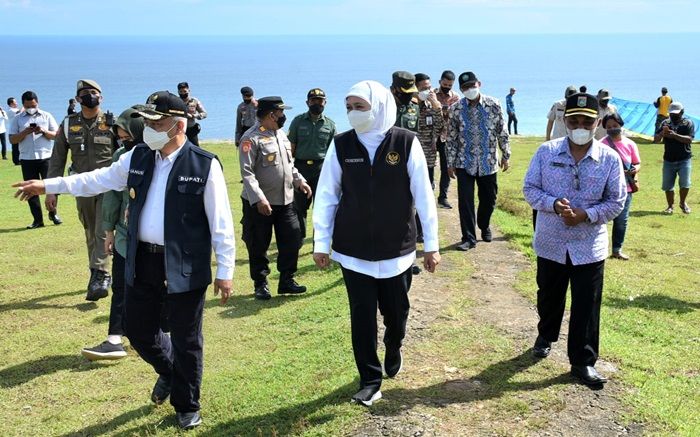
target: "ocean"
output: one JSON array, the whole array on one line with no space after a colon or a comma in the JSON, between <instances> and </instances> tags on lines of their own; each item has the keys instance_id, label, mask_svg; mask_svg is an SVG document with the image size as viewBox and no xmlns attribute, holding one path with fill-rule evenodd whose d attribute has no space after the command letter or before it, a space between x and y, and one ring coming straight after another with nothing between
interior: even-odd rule
<instances>
[{"instance_id":1,"label":"ocean","mask_svg":"<svg viewBox=\"0 0 700 437\"><path fill-rule=\"evenodd\" d=\"M567 85L586 85L590 93L606 87L615 97L646 102L656 100L662 86L667 86L673 98L684 103L687 114L700 114L700 88L697 84L700 60L692 54L700 41L700 33L688 34L598 35L477 35L433 36L327 36L213 37L43 37L3 36L0 40L0 97L4 106L7 96L19 97L26 89L38 93L41 108L52 113L59 122L65 116L68 99L75 95L75 82L82 78L94 79L103 87L103 108L117 113L136 103L143 103L152 91L167 89L176 92L176 83L189 81L192 95L201 99L208 112L208 118L202 121L201 139L233 139L235 125L235 109L241 99L239 91L242 86L252 86L257 96L280 95L293 109L287 111L288 119L306 110L306 92L317 86L326 91L328 98L326 114L337 122L339 132L349 127L345 114L344 95L354 83L369 78L389 86L394 70L428 73L435 87L443 70L449 69L455 72L474 71L482 82L482 92L503 101L510 87L516 87L515 101L520 135L544 135L547 112L554 101L562 98Z\"/></svg>"}]
</instances>

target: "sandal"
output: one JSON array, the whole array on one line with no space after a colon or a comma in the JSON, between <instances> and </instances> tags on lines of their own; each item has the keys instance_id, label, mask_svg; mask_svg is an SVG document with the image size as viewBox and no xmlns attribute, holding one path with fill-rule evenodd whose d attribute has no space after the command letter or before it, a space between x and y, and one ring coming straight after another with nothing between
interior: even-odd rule
<instances>
[{"instance_id":1,"label":"sandal","mask_svg":"<svg viewBox=\"0 0 700 437\"><path fill-rule=\"evenodd\" d=\"M668 215L672 215L674 211L673 207L671 206L662 211L664 214Z\"/></svg>"},{"instance_id":2,"label":"sandal","mask_svg":"<svg viewBox=\"0 0 700 437\"><path fill-rule=\"evenodd\" d=\"M680 207L683 213L688 214L692 213L691 212L691 208L689 207L687 203L683 203L685 204L680 205Z\"/></svg>"}]
</instances>

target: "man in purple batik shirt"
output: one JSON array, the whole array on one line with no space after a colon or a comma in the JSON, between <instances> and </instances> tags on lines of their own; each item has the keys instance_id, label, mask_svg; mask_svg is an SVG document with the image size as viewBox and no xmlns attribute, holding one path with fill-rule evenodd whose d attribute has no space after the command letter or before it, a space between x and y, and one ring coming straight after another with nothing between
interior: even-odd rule
<instances>
[{"instance_id":1,"label":"man in purple batik shirt","mask_svg":"<svg viewBox=\"0 0 700 437\"><path fill-rule=\"evenodd\" d=\"M540 320L538 324L538 336L532 352L538 358L548 357L552 342L557 342L565 307L567 286L571 284L571 309L567 350L573 376L590 386L600 386L607 380L593 368L598 357L600 308L604 274L604 261L608 253L608 236L606 223L612 220L622 211L627 193L622 163L615 151L594 139L599 107L595 96L580 93L567 97L564 118L568 136L543 143L531 161L524 183L524 194L527 201L538 213L533 244L537 257L537 282L538 286L537 307Z\"/></svg>"}]
</instances>

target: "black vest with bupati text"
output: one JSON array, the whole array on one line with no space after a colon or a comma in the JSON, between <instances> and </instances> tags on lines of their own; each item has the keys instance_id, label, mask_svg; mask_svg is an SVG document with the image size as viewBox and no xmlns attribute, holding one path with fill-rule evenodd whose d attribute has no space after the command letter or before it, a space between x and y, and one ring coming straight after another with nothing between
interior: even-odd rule
<instances>
[{"instance_id":1,"label":"black vest with bupati text","mask_svg":"<svg viewBox=\"0 0 700 437\"><path fill-rule=\"evenodd\" d=\"M205 187L214 155L186 141L174 162L166 185L164 205L164 228L165 264L168 294L181 293L206 287L212 282L211 263L212 248L210 231L204 205L204 195ZM153 176L155 161L155 152L149 149L144 143L133 148L127 184L130 199L128 209L127 253L125 271L127 284L133 286L136 273L135 267L138 244L139 222Z\"/></svg>"},{"instance_id":2,"label":"black vest with bupati text","mask_svg":"<svg viewBox=\"0 0 700 437\"><path fill-rule=\"evenodd\" d=\"M371 165L367 149L360 143L354 129L335 136L336 153L342 170L340 203L336 213L332 243L332 249L342 254L369 261L378 261L400 257L416 250L416 230L414 202L410 189L410 181L407 164L415 134L405 129L392 127L376 151L373 163Z\"/></svg>"}]
</instances>

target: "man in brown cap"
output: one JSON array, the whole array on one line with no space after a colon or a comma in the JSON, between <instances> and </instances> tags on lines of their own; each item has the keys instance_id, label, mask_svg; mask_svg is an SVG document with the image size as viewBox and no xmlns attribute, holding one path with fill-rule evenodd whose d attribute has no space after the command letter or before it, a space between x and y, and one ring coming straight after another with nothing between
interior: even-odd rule
<instances>
[{"instance_id":1,"label":"man in brown cap","mask_svg":"<svg viewBox=\"0 0 700 437\"><path fill-rule=\"evenodd\" d=\"M82 79L77 81L76 100L81 104L81 111L66 117L61 124L56 135L52 155L49 162L48 178L63 176L68 155L70 149L72 162L70 172L81 173L108 166L112 163L112 156L116 148L116 141L111 127L113 123L112 114L103 112L100 108L102 100L102 91L100 85L92 80ZM105 232L102 228L101 206L102 195L94 197L77 197L76 201L79 218L84 228L88 253L90 272L86 300L94 301L107 296L111 281L109 273L109 256L104 249ZM47 194L45 201L48 211L56 211L57 199L56 194Z\"/></svg>"}]
</instances>

